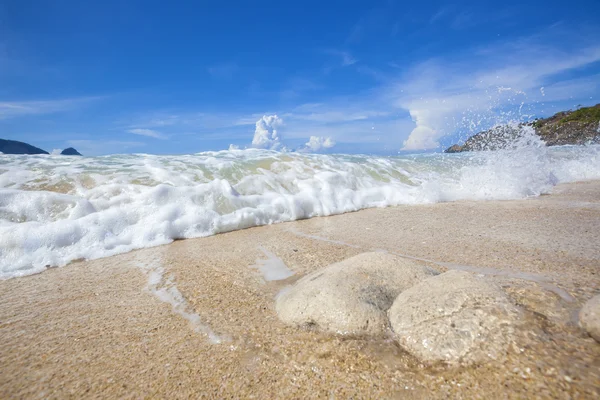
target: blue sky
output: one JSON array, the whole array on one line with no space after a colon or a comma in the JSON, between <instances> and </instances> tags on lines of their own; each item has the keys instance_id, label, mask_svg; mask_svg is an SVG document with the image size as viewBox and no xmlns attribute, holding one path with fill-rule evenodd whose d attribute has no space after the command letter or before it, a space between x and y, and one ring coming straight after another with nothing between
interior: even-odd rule
<instances>
[{"instance_id":1,"label":"blue sky","mask_svg":"<svg viewBox=\"0 0 600 400\"><path fill-rule=\"evenodd\" d=\"M230 145L308 151L396 154L405 151L438 151L456 141L497 123L550 115L557 111L600 102L600 1L543 2L460 2L332 1L328 2L240 1L233 2L143 1L0 0L0 138L25 141L48 150L73 146L86 155L134 152L172 154L227 149Z\"/></svg>"}]
</instances>

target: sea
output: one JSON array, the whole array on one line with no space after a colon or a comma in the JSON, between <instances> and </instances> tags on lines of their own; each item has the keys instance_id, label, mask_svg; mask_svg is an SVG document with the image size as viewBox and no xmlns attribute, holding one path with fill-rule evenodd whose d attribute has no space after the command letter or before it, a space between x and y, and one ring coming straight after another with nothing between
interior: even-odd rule
<instances>
[{"instance_id":1,"label":"sea","mask_svg":"<svg viewBox=\"0 0 600 400\"><path fill-rule=\"evenodd\" d=\"M478 201L520 199L547 194L559 183L600 179L600 145L547 147L539 139L529 141L503 150L452 154L437 153L384 156L336 154L309 154L252 149L209 152L185 155L134 154L87 157L51 155L0 155L0 280L40 273L50 267L63 266L74 260L102 258L142 248L166 244L178 239L203 237L256 226L351 212L366 208L424 204L465 200Z\"/></svg>"}]
</instances>

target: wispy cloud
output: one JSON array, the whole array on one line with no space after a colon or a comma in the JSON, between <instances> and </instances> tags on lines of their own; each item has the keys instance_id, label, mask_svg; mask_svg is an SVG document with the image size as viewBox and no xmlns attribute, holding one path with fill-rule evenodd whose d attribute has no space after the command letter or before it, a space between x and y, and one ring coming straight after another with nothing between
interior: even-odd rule
<instances>
[{"instance_id":1,"label":"wispy cloud","mask_svg":"<svg viewBox=\"0 0 600 400\"><path fill-rule=\"evenodd\" d=\"M128 132L137 135L138 135L159 139L167 139L168 137L159 132L155 130L143 128L133 128L135 129L130 129L126 131Z\"/></svg>"},{"instance_id":2,"label":"wispy cloud","mask_svg":"<svg viewBox=\"0 0 600 400\"><path fill-rule=\"evenodd\" d=\"M365 40L375 34L390 31L390 24L391 20L390 16L395 15L399 15L391 1L385 6L373 8L359 18L357 22L352 27L345 41L347 45L357 44ZM392 25L391 30L395 30Z\"/></svg>"},{"instance_id":3,"label":"wispy cloud","mask_svg":"<svg viewBox=\"0 0 600 400\"><path fill-rule=\"evenodd\" d=\"M29 101L8 101L0 102L0 119L6 119L29 115L36 115L49 114L67 111L81 107L88 104L93 101L101 99L104 97L80 97L82 98L77 98L53 100Z\"/></svg>"},{"instance_id":4,"label":"wispy cloud","mask_svg":"<svg viewBox=\"0 0 600 400\"><path fill-rule=\"evenodd\" d=\"M363 109L360 105L356 104L335 105L331 104L309 104L302 105L294 109L290 112L284 113L283 117L296 120L301 120L328 124L346 122L359 121L390 116L391 112L372 109Z\"/></svg>"},{"instance_id":5,"label":"wispy cloud","mask_svg":"<svg viewBox=\"0 0 600 400\"><path fill-rule=\"evenodd\" d=\"M442 19L450 12L451 8L450 6L444 6L439 9L431 16L429 20L429 24L434 24L441 20Z\"/></svg>"},{"instance_id":6,"label":"wispy cloud","mask_svg":"<svg viewBox=\"0 0 600 400\"><path fill-rule=\"evenodd\" d=\"M247 112L221 112L217 113L176 110L165 110L138 116L135 120L121 123L123 127L137 134L153 137L157 135L173 137L182 134L226 140L246 147L258 131L257 144L282 145L281 133L285 138L285 146L298 149L309 145L311 136L315 146L329 138L341 152L354 145L354 151L365 151L369 148L391 150L429 150L439 148L445 136L460 133L471 134L514 118L524 119L561 103L569 108L598 92L598 72L593 72L600 61L600 45L582 40L582 34L566 38L557 26L548 31L527 37L489 43L484 47L469 48L412 64L381 64L378 69L357 62L351 53L341 50L325 51L335 63L334 68L351 67L349 71L372 75L376 80L369 89L346 96L331 96L317 84L324 81L322 75L312 79L301 78L286 81L276 97L287 101L260 105ZM456 14L455 9L437 18L448 25ZM264 116L278 115L285 123L275 120L264 120ZM310 98L312 102L289 105L296 98L302 100ZM303 91L315 91L305 98L297 95ZM286 89L291 89L288 98L284 94Z\"/></svg>"},{"instance_id":7,"label":"wispy cloud","mask_svg":"<svg viewBox=\"0 0 600 400\"><path fill-rule=\"evenodd\" d=\"M228 63L219 64L208 67L207 70L211 76L215 78L224 79L231 79L240 69L236 63L230 62Z\"/></svg>"},{"instance_id":8,"label":"wispy cloud","mask_svg":"<svg viewBox=\"0 0 600 400\"><path fill-rule=\"evenodd\" d=\"M459 30L468 28L477 25L481 22L475 14L471 12L466 11L462 11L453 17L450 26L454 29Z\"/></svg>"},{"instance_id":9,"label":"wispy cloud","mask_svg":"<svg viewBox=\"0 0 600 400\"><path fill-rule=\"evenodd\" d=\"M330 49L325 51L325 53L335 57L339 60L339 64L338 65L342 67L346 67L354 64L358 61L352 56L350 52L346 51L338 50L334 49Z\"/></svg>"},{"instance_id":10,"label":"wispy cloud","mask_svg":"<svg viewBox=\"0 0 600 400\"><path fill-rule=\"evenodd\" d=\"M309 103L277 113L286 120L286 140L299 139L307 136L328 137L339 143L373 143L376 139L386 146L397 146L406 150L429 150L439 148L441 139L448 135L457 133L472 134L496 124L516 119L524 120L561 102L568 108L598 92L598 75L588 74L575 80L567 78L572 72L595 65L600 61L600 45L582 43L568 47L555 45L549 32L506 42L499 41L482 48L468 48L462 53L439 57L401 68L389 69L378 77L378 85L369 90L344 98L323 100L317 103ZM560 36L560 31L552 34Z\"/></svg>"},{"instance_id":11,"label":"wispy cloud","mask_svg":"<svg viewBox=\"0 0 600 400\"><path fill-rule=\"evenodd\" d=\"M298 77L295 77L286 82L285 87L280 93L281 98L287 100L296 98L307 92L312 92L317 91L324 88L323 86L310 79Z\"/></svg>"},{"instance_id":12,"label":"wispy cloud","mask_svg":"<svg viewBox=\"0 0 600 400\"><path fill-rule=\"evenodd\" d=\"M92 155L115 154L124 153L129 151L132 149L140 148L146 145L145 143L136 141L101 140L83 140L76 139L67 141L68 146L76 148L81 153L85 155Z\"/></svg>"},{"instance_id":13,"label":"wispy cloud","mask_svg":"<svg viewBox=\"0 0 600 400\"><path fill-rule=\"evenodd\" d=\"M404 144L405 151L438 148L440 139L457 128L473 132L506 117L501 111L507 107L532 107L539 101L554 101L569 100L568 92L581 98L594 91L593 85L586 90L581 84L578 90L554 90L554 84L566 81L561 75L600 61L600 46L584 46L563 50L541 45L538 37L530 37L510 43L500 43L494 46L488 46L484 51L472 50L469 61L446 59L430 60L414 67L410 73L398 80L392 90L397 98L396 105L408 110L416 125ZM545 85L544 99L539 89Z\"/></svg>"},{"instance_id":14,"label":"wispy cloud","mask_svg":"<svg viewBox=\"0 0 600 400\"><path fill-rule=\"evenodd\" d=\"M129 118L116 121L116 124L129 133L158 138L166 138L180 135L203 134L212 134L224 129L228 129L237 127L254 125L257 119L264 114L260 113L244 114L234 112L230 113L211 113L188 110L166 110L164 111L159 110L155 111L150 111L130 116Z\"/></svg>"}]
</instances>

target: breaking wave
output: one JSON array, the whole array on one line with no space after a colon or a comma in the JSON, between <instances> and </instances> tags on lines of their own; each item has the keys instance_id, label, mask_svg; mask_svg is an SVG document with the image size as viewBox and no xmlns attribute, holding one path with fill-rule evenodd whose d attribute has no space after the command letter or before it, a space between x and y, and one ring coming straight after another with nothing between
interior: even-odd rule
<instances>
[{"instance_id":1,"label":"breaking wave","mask_svg":"<svg viewBox=\"0 0 600 400\"><path fill-rule=\"evenodd\" d=\"M600 178L600 146L568 146L547 148L541 143L528 141L526 145L490 152L413 155L386 157L351 155L313 155L255 150L233 150L176 156L128 155L79 158L49 155L37 156L0 156L0 278L10 278L39 272L50 266L62 266L73 260L102 258L140 248L165 244L177 239L199 237L261 225L355 211L363 208L467 200L518 199L550 192L557 183Z\"/></svg>"}]
</instances>

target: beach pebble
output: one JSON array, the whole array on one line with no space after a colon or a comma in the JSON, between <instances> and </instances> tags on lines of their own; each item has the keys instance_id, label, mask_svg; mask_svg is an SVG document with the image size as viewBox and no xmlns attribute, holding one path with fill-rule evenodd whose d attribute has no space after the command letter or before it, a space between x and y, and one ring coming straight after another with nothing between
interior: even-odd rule
<instances>
[{"instance_id":1,"label":"beach pebble","mask_svg":"<svg viewBox=\"0 0 600 400\"><path fill-rule=\"evenodd\" d=\"M501 289L481 278L467 272L453 270L426 280L401 293L396 299L388 312L392 329L399 344L422 361L431 362L439 361L468 363L484 361L490 358L497 358L506 353L514 328L519 316L518 310L508 299L506 295Z\"/></svg>"},{"instance_id":2,"label":"beach pebble","mask_svg":"<svg viewBox=\"0 0 600 400\"><path fill-rule=\"evenodd\" d=\"M597 295L585 303L581 310L579 314L579 319L581 327L587 331L589 335L593 337L596 341L600 342L600 295Z\"/></svg>"},{"instance_id":3,"label":"beach pebble","mask_svg":"<svg viewBox=\"0 0 600 400\"><path fill-rule=\"evenodd\" d=\"M437 271L420 265L413 261L380 252L369 252L360 254L306 276L300 280L290 289L281 293L276 300L276 310L281 320L289 325L314 327L322 331L343 334L379 334L384 332L389 325L386 313L398 294L425 279L437 275Z\"/></svg>"}]
</instances>

